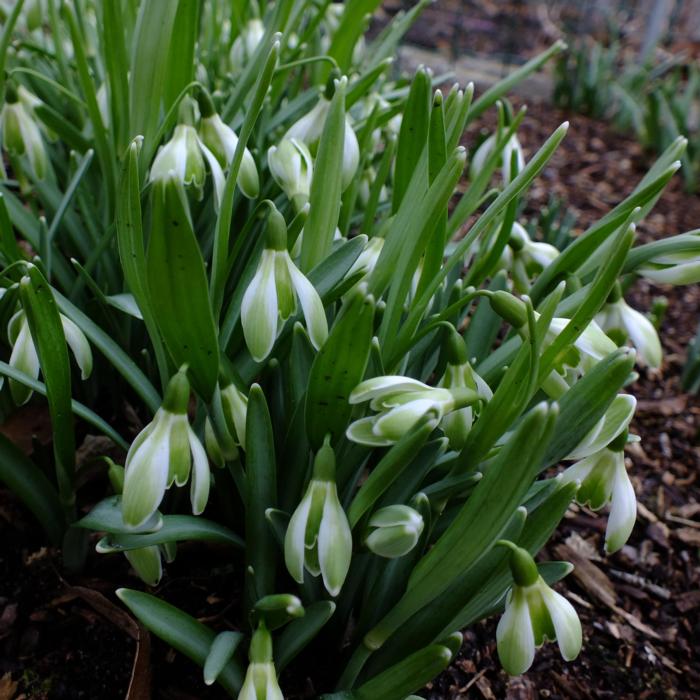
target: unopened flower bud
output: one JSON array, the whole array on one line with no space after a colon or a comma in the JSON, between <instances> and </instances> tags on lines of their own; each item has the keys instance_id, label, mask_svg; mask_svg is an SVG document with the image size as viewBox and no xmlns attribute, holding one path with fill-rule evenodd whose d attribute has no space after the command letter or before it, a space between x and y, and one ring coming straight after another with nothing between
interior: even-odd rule
<instances>
[{"instance_id":1,"label":"unopened flower bud","mask_svg":"<svg viewBox=\"0 0 700 700\"><path fill-rule=\"evenodd\" d=\"M394 505L380 509L373 514L368 523L371 531L365 540L366 547L373 553L386 558L396 558L405 555L415 547L424 528L423 518L418 512L409 506L401 505Z\"/></svg>"}]
</instances>

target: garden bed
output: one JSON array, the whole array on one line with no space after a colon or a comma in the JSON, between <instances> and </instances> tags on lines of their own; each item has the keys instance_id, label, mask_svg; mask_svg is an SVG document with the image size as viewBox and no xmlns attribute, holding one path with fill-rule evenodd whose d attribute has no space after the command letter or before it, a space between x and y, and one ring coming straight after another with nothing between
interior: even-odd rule
<instances>
[{"instance_id":1,"label":"garden bed","mask_svg":"<svg viewBox=\"0 0 700 700\"><path fill-rule=\"evenodd\" d=\"M528 675L510 680L500 668L495 651L495 619L470 630L459 658L423 695L438 700L453 698L695 698L700 676L692 661L700 656L700 570L696 559L700 540L700 494L698 437L700 402L680 390L679 381L687 344L695 333L700 305L700 289L696 286L672 288L638 285L637 307L648 310L653 297L663 295L670 303L660 331L666 357L662 371L651 376L644 373L632 390L640 401L633 429L643 440L627 453L633 464L631 474L640 504L638 522L630 542L618 555L601 557L605 520L583 509L572 509L541 558L571 560L578 568L563 584L583 620L585 644L579 660L565 664L552 644L542 649ZM33 520L7 492L0 492L0 519L3 535L0 552L0 699L125 698L136 657L141 683L132 685L130 700L146 699L149 678L156 698L179 700L226 697L219 688L203 689L199 670L156 639L149 640L115 601L113 591L120 586L141 587L122 557L89 556L87 576L63 574L57 552L44 548ZM637 144L613 132L606 124L532 104L521 131L525 151L530 154L563 119L572 120L570 134L530 192L526 213L546 204L552 192L564 198L575 215L578 233L625 196L642 176L651 159ZM184 545L158 588L158 595L217 628L236 620L234 561L210 574L222 554L202 544ZM689 230L700 224L700 197L684 193L677 176L637 233L645 241ZM33 405L22 410L6 430L47 440L45 417ZM302 678L286 680L299 688L298 697L312 697L314 691Z\"/></svg>"}]
</instances>

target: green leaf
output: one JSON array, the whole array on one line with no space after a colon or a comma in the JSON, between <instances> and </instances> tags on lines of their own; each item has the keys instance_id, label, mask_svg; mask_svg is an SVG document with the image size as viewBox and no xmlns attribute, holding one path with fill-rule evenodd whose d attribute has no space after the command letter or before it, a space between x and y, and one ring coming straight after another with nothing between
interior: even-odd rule
<instances>
[{"instance_id":1,"label":"green leaf","mask_svg":"<svg viewBox=\"0 0 700 700\"><path fill-rule=\"evenodd\" d=\"M244 636L239 632L225 631L219 633L213 641L209 652L206 658L203 671L204 681L206 685L210 685L215 682L235 653Z\"/></svg>"},{"instance_id":2,"label":"green leaf","mask_svg":"<svg viewBox=\"0 0 700 700\"><path fill-rule=\"evenodd\" d=\"M147 629L200 666L204 666L212 645L216 637L215 632L205 625L178 608L149 594L121 587L116 592L120 599ZM231 658L226 664L217 677L217 682L233 697L238 693L243 682L243 670L235 658Z\"/></svg>"},{"instance_id":3,"label":"green leaf","mask_svg":"<svg viewBox=\"0 0 700 700\"><path fill-rule=\"evenodd\" d=\"M279 674L316 636L332 616L336 608L335 602L329 601L318 601L306 607L304 616L289 623L280 634L275 643L275 667Z\"/></svg>"},{"instance_id":4,"label":"green leaf","mask_svg":"<svg viewBox=\"0 0 700 700\"><path fill-rule=\"evenodd\" d=\"M119 187L116 216L116 228L118 248L122 269L126 283L140 310L153 347L160 375L161 384L164 389L170 376L168 364L150 300L142 219L138 157L140 146L140 139L135 139L129 146L122 170Z\"/></svg>"},{"instance_id":5,"label":"green leaf","mask_svg":"<svg viewBox=\"0 0 700 700\"><path fill-rule=\"evenodd\" d=\"M621 348L604 359L588 372L567 391L559 401L559 413L552 438L548 444L543 463L544 467L556 464L574 449L595 425L605 412L629 377L633 367L635 356L633 350Z\"/></svg>"},{"instance_id":6,"label":"green leaf","mask_svg":"<svg viewBox=\"0 0 700 700\"><path fill-rule=\"evenodd\" d=\"M176 99L183 88L193 80L196 63L195 50L199 32L200 0L179 0L169 41L169 55L167 61L166 76L163 94L165 110L169 109Z\"/></svg>"},{"instance_id":7,"label":"green leaf","mask_svg":"<svg viewBox=\"0 0 700 700\"><path fill-rule=\"evenodd\" d=\"M144 547L184 541L204 541L230 545L242 550L245 546L242 539L229 529L201 517L188 515L167 515L162 517L162 527L153 532L133 534L121 533L113 533L103 538L97 545L97 551L102 553L127 551Z\"/></svg>"},{"instance_id":8,"label":"green leaf","mask_svg":"<svg viewBox=\"0 0 700 700\"><path fill-rule=\"evenodd\" d=\"M344 305L332 328L328 338L317 354L311 367L306 398L306 426L312 448L316 450L320 448L327 432L335 442L343 436L349 420L352 408L348 401L349 394L363 378L369 358L375 309L374 298L358 289Z\"/></svg>"},{"instance_id":9,"label":"green leaf","mask_svg":"<svg viewBox=\"0 0 700 700\"><path fill-rule=\"evenodd\" d=\"M74 428L71 398L71 383L70 364L67 346L57 306L49 284L35 265L27 265L27 275L22 278L19 289L22 306L25 312L44 378L52 425L55 466L60 499L66 512L72 517L75 502L74 483L75 461L75 447Z\"/></svg>"},{"instance_id":10,"label":"green leaf","mask_svg":"<svg viewBox=\"0 0 700 700\"><path fill-rule=\"evenodd\" d=\"M61 503L54 487L41 470L4 435L0 432L0 479L25 505L37 519L49 537L54 546L58 546L61 542L66 525Z\"/></svg>"},{"instance_id":11,"label":"green leaf","mask_svg":"<svg viewBox=\"0 0 700 700\"><path fill-rule=\"evenodd\" d=\"M120 447L127 451L130 445L108 424L98 415L93 411L77 401L72 399L72 410L75 415L83 419L115 442ZM46 397L47 390L46 385L42 382L33 378L4 362L0 361L0 374L8 377L28 387L32 390Z\"/></svg>"},{"instance_id":12,"label":"green leaf","mask_svg":"<svg viewBox=\"0 0 700 700\"><path fill-rule=\"evenodd\" d=\"M143 0L139 5L138 17L132 43L132 49L129 84L129 130L126 136L129 141L139 135L144 136L144 147L141 154L142 164L149 164L158 145L154 138L158 130L163 95L165 88L172 32L180 0L165 2L161 0Z\"/></svg>"},{"instance_id":13,"label":"green leaf","mask_svg":"<svg viewBox=\"0 0 700 700\"><path fill-rule=\"evenodd\" d=\"M381 0L352 0L346 4L340 23L334 34L327 54L334 58L342 71L347 72L351 66L354 48L365 30L366 26L366 16L373 13L380 4Z\"/></svg>"},{"instance_id":14,"label":"green leaf","mask_svg":"<svg viewBox=\"0 0 700 700\"><path fill-rule=\"evenodd\" d=\"M206 273L199 245L193 229L186 198L182 185L172 176L163 183L155 183L152 193L151 233L147 255L147 270L151 305L166 346L177 367L187 364L195 390L207 402L211 400L219 375L219 349L215 324L210 303Z\"/></svg>"},{"instance_id":15,"label":"green leaf","mask_svg":"<svg viewBox=\"0 0 700 700\"><path fill-rule=\"evenodd\" d=\"M445 646L433 644L409 656L361 686L352 695L357 700L404 700L407 695L419 689L442 672L450 663L452 656L451 650Z\"/></svg>"},{"instance_id":16,"label":"green leaf","mask_svg":"<svg viewBox=\"0 0 700 700\"><path fill-rule=\"evenodd\" d=\"M276 40L270 49L257 81L250 106L246 113L232 161L230 165L216 223L210 285L210 291L215 317L218 320L222 304L229 266L229 241L233 210L235 189L245 149L261 110L277 65L280 47Z\"/></svg>"},{"instance_id":17,"label":"green leaf","mask_svg":"<svg viewBox=\"0 0 700 700\"><path fill-rule=\"evenodd\" d=\"M345 95L348 79L344 77L336 82L335 92L326 116L315 162L311 186L309 203L310 207L308 218L304 228L300 265L302 271L307 272L324 260L331 250L334 233L338 223L342 196L342 171L345 129L350 127L346 125L345 110Z\"/></svg>"},{"instance_id":18,"label":"green leaf","mask_svg":"<svg viewBox=\"0 0 700 700\"><path fill-rule=\"evenodd\" d=\"M85 314L67 299L54 289L54 294L60 311L78 325L91 343L102 352L102 353L131 386L153 413L159 408L162 399L151 383L126 352L106 333Z\"/></svg>"},{"instance_id":19,"label":"green leaf","mask_svg":"<svg viewBox=\"0 0 700 700\"><path fill-rule=\"evenodd\" d=\"M245 518L246 526L246 564L249 574L246 599L251 605L260 598L274 592L274 586L277 552L272 532L266 520L265 513L268 508L275 508L277 499L274 436L269 412L265 396L259 385L254 384L249 391L246 421L246 481L247 485Z\"/></svg>"},{"instance_id":20,"label":"green leaf","mask_svg":"<svg viewBox=\"0 0 700 700\"><path fill-rule=\"evenodd\" d=\"M428 168L427 161L421 159L422 152L427 147L431 112L431 85L430 72L422 66L417 70L412 82L402 117L396 156L392 205L393 213L397 212L416 170L420 168L420 175L424 180L423 188L427 190L428 182Z\"/></svg>"},{"instance_id":21,"label":"green leaf","mask_svg":"<svg viewBox=\"0 0 700 700\"><path fill-rule=\"evenodd\" d=\"M521 82L529 75L537 70L551 58L566 49L566 44L561 40L557 40L554 44L503 79L491 87L475 101L470 110L469 117L470 122L476 119L499 99L511 91L514 86Z\"/></svg>"},{"instance_id":22,"label":"green leaf","mask_svg":"<svg viewBox=\"0 0 700 700\"><path fill-rule=\"evenodd\" d=\"M126 525L123 520L121 505L121 496L111 496L101 501L85 516L76 522L74 526L97 531L102 531L112 534L125 534L148 533L160 530L163 526L164 522L162 514L157 510L145 523L135 530Z\"/></svg>"},{"instance_id":23,"label":"green leaf","mask_svg":"<svg viewBox=\"0 0 700 700\"><path fill-rule=\"evenodd\" d=\"M383 620L365 636L364 643L368 649L377 649L412 615L438 596L459 576L487 552L499 536L517 508L540 467L543 451L551 434L557 410L540 403L528 413L490 466L470 497L446 531L416 566L409 582L408 589L397 604ZM465 541L464 532L469 532L469 539Z\"/></svg>"},{"instance_id":24,"label":"green leaf","mask_svg":"<svg viewBox=\"0 0 700 700\"><path fill-rule=\"evenodd\" d=\"M422 419L394 445L387 451L379 462L372 470L354 498L348 511L348 517L351 527L355 527L364 514L368 512L384 493L401 475L404 470L411 464L431 435L433 427L429 416Z\"/></svg>"}]
</instances>

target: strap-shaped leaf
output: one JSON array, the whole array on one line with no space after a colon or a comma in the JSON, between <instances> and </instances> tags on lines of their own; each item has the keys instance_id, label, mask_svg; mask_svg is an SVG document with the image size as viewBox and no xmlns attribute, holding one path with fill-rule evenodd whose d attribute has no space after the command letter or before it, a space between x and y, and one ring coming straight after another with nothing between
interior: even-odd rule
<instances>
[{"instance_id":1,"label":"strap-shaped leaf","mask_svg":"<svg viewBox=\"0 0 700 700\"><path fill-rule=\"evenodd\" d=\"M345 108L345 94L347 87L347 78L343 77L336 82L335 92L326 116L314 166L309 202L310 208L308 218L304 228L300 264L302 271L308 272L326 258L331 249L335 230L338 223L342 198L343 160L345 129L350 127L346 125Z\"/></svg>"},{"instance_id":2,"label":"strap-shaped leaf","mask_svg":"<svg viewBox=\"0 0 700 700\"><path fill-rule=\"evenodd\" d=\"M506 443L448 529L417 565L410 579L408 589L399 602L381 622L365 636L364 644L370 649L376 649L412 615L444 591L456 577L460 575L486 553L498 538L522 500L540 466L545 446L551 434L557 410L540 403L528 413ZM469 539L465 541L464 532L470 533Z\"/></svg>"},{"instance_id":3,"label":"strap-shaped leaf","mask_svg":"<svg viewBox=\"0 0 700 700\"><path fill-rule=\"evenodd\" d=\"M65 520L60 501L54 487L43 472L7 438L0 432L0 479L26 506L38 520L54 545L59 545L66 526Z\"/></svg>"},{"instance_id":4,"label":"strap-shaped leaf","mask_svg":"<svg viewBox=\"0 0 700 700\"><path fill-rule=\"evenodd\" d=\"M452 656L451 650L446 646L435 644L427 647L411 655L362 685L352 695L358 700L403 700L411 693L420 689L427 683L441 673L450 663Z\"/></svg>"},{"instance_id":5,"label":"strap-shaped leaf","mask_svg":"<svg viewBox=\"0 0 700 700\"><path fill-rule=\"evenodd\" d=\"M243 639L243 635L239 632L227 631L219 633L214 640L205 661L203 672L205 685L210 685L214 683L222 672L240 644Z\"/></svg>"},{"instance_id":6,"label":"strap-shaped leaf","mask_svg":"<svg viewBox=\"0 0 700 700\"><path fill-rule=\"evenodd\" d=\"M280 634L275 644L275 666L278 673L282 671L316 636L329 620L335 611L336 607L335 603L331 601L319 601L306 607L304 616L289 623Z\"/></svg>"},{"instance_id":7,"label":"strap-shaped leaf","mask_svg":"<svg viewBox=\"0 0 700 700\"><path fill-rule=\"evenodd\" d=\"M74 426L71 399L71 382L70 365L67 346L57 306L50 286L37 267L28 264L27 273L20 282L20 296L43 373L52 423L54 453L56 474L60 497L64 507L69 513L73 511L75 499L74 489L75 449Z\"/></svg>"},{"instance_id":8,"label":"strap-shaped leaf","mask_svg":"<svg viewBox=\"0 0 700 700\"><path fill-rule=\"evenodd\" d=\"M417 168L421 169L420 175L425 179L423 186L427 190L428 182L428 165L426 161L421 159L422 150L427 147L431 116L431 83L429 71L421 65L417 70L412 82L402 117L396 154L392 209L396 213L408 189L411 180Z\"/></svg>"},{"instance_id":9,"label":"strap-shaped leaf","mask_svg":"<svg viewBox=\"0 0 700 700\"><path fill-rule=\"evenodd\" d=\"M217 634L213 630L178 608L152 595L131 589L119 588L116 593L121 600L147 629L203 668ZM243 682L243 670L235 658L231 658L217 676L217 682L233 697L238 693Z\"/></svg>"},{"instance_id":10,"label":"strap-shaped leaf","mask_svg":"<svg viewBox=\"0 0 700 700\"><path fill-rule=\"evenodd\" d=\"M153 532L134 534L111 534L105 537L98 543L97 548L98 552L108 552L127 551L144 547L192 540L213 542L231 545L242 550L245 546L242 539L229 529L206 519L189 515L167 515L162 517L162 526Z\"/></svg>"},{"instance_id":11,"label":"strap-shaped leaf","mask_svg":"<svg viewBox=\"0 0 700 700\"><path fill-rule=\"evenodd\" d=\"M116 214L116 229L119 254L125 281L140 310L153 347L162 385L165 386L169 377L168 364L152 308L146 270L146 259L142 220L138 158L140 146L140 139L136 139L129 145L120 180Z\"/></svg>"},{"instance_id":12,"label":"strap-shaped leaf","mask_svg":"<svg viewBox=\"0 0 700 700\"><path fill-rule=\"evenodd\" d=\"M358 290L347 302L333 326L328 338L317 354L311 368L306 399L306 426L312 448L316 450L320 448L326 434L330 433L334 441L342 437L348 424L352 408L348 401L349 394L363 378L369 358L373 327L375 305L373 297Z\"/></svg>"},{"instance_id":13,"label":"strap-shaped leaf","mask_svg":"<svg viewBox=\"0 0 700 700\"><path fill-rule=\"evenodd\" d=\"M273 433L270 415L264 393L259 385L254 384L249 391L246 421L246 481L247 485L245 522L246 526L246 564L249 574L246 599L251 605L260 598L274 592L276 552L273 534L264 515L267 509L276 507L277 498L276 479L276 465Z\"/></svg>"},{"instance_id":14,"label":"strap-shaped leaf","mask_svg":"<svg viewBox=\"0 0 700 700\"><path fill-rule=\"evenodd\" d=\"M206 402L211 399L219 375L219 351L217 335L209 297L206 273L200 248L191 223L186 197L182 185L172 176L163 183L156 183L152 192L151 232L147 256L147 269L151 303L157 323L169 352L177 366L188 365L194 388Z\"/></svg>"}]
</instances>

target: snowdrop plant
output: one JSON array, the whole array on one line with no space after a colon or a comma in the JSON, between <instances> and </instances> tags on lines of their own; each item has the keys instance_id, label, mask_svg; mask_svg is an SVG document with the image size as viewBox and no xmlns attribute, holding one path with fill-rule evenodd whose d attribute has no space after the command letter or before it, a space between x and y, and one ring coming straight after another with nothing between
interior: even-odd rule
<instances>
[{"instance_id":1,"label":"snowdrop plant","mask_svg":"<svg viewBox=\"0 0 700 700\"><path fill-rule=\"evenodd\" d=\"M677 283L695 281L700 250L696 231L635 247L635 225L650 209L676 170L686 142L674 141L633 193L556 255L516 227L517 212L569 128L564 123L533 153L518 146L522 113L506 116L503 98L511 87L564 48L559 42L476 99L472 85L435 89L445 81L424 68L403 76L391 65L397 43L427 3L422 0L373 39L364 39L366 17L379 3L318 4L307 0L250 4L169 0L48 2L48 21L36 25L30 5L18 0L7 13L0 40L3 145L8 171L0 182L0 288L6 406L47 404L53 438L52 475L0 435L0 476L35 515L71 570L92 569L96 555L85 546L96 532L98 554L125 553L134 583L116 596L140 623L202 668L202 683L218 683L230 697L276 699L290 693L289 679L304 677L327 700L403 700L440 674L459 650L462 628L505 610L495 642L506 671L523 672L542 641L556 638L566 659L582 645L575 615L552 588L571 566L535 559L572 502L611 507L605 548L612 553L629 537L634 518L634 466L628 470L622 453L634 407L630 383L642 320L622 309L617 284L627 293L641 275ZM207 625L162 599L155 586L170 576L173 557L188 561L191 541L213 569L230 571L228 615ZM76 490L79 440L98 433L110 441L109 456L79 473L91 488ZM472 159L462 144L467 127L489 108L498 111L498 129Z\"/></svg>"}]
</instances>

